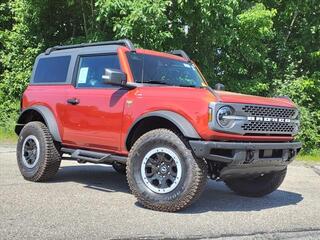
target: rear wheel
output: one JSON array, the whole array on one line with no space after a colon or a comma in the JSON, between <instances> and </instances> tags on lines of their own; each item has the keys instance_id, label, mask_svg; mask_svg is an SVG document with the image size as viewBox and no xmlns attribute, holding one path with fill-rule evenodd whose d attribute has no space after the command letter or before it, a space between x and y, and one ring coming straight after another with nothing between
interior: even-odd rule
<instances>
[{"instance_id":1,"label":"rear wheel","mask_svg":"<svg viewBox=\"0 0 320 240\"><path fill-rule=\"evenodd\" d=\"M58 145L54 142L50 133L46 126L41 122L30 122L24 126L20 133L17 145L17 160L20 171L22 175L26 180L33 181L43 181L48 179L54 176L58 170L61 162L61 157Z\"/></svg>"},{"instance_id":2,"label":"rear wheel","mask_svg":"<svg viewBox=\"0 0 320 240\"><path fill-rule=\"evenodd\" d=\"M276 172L265 174L257 177L239 178L234 178L225 180L226 185L232 190L240 195L244 196L253 197L261 197L271 193L277 189L282 183L286 175L287 168L283 170Z\"/></svg>"},{"instance_id":3,"label":"rear wheel","mask_svg":"<svg viewBox=\"0 0 320 240\"><path fill-rule=\"evenodd\" d=\"M166 129L157 129L147 133L138 139L130 151L128 159L127 170L127 178L131 190L141 204L148 208L155 210L172 212L180 210L188 206L196 200L200 195L205 185L207 176L207 166L205 161L201 159L195 159L181 138L171 131Z\"/></svg>"}]
</instances>

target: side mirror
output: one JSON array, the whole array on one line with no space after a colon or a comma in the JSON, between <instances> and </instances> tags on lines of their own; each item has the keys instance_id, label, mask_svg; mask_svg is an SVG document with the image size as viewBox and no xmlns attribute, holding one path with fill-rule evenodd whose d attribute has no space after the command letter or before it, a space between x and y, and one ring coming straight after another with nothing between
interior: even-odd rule
<instances>
[{"instance_id":1,"label":"side mirror","mask_svg":"<svg viewBox=\"0 0 320 240\"><path fill-rule=\"evenodd\" d=\"M218 83L216 84L215 85L215 90L223 90L221 91L225 90L225 86L223 84L219 83Z\"/></svg>"},{"instance_id":2,"label":"side mirror","mask_svg":"<svg viewBox=\"0 0 320 240\"><path fill-rule=\"evenodd\" d=\"M119 70L115 69L108 69L106 67L105 71L105 74L101 77L103 78L105 83L108 84L123 86L125 86L127 83L127 78L125 73Z\"/></svg>"}]
</instances>

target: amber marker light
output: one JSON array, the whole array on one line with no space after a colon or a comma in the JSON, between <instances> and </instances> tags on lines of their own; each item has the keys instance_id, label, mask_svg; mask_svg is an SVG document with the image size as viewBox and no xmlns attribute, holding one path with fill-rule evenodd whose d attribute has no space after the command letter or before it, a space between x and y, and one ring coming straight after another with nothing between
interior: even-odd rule
<instances>
[{"instance_id":1,"label":"amber marker light","mask_svg":"<svg viewBox=\"0 0 320 240\"><path fill-rule=\"evenodd\" d=\"M208 122L211 122L212 120L212 115L213 117L212 110L210 107L208 110Z\"/></svg>"}]
</instances>

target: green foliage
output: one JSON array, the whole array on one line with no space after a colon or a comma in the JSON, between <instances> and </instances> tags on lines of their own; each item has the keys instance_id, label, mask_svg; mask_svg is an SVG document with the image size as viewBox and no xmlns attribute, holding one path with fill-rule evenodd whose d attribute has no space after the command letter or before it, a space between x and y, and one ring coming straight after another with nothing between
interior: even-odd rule
<instances>
[{"instance_id":1,"label":"green foliage","mask_svg":"<svg viewBox=\"0 0 320 240\"><path fill-rule=\"evenodd\" d=\"M299 106L300 112L301 129L300 133L298 137L304 144L304 151L309 152L314 148L318 149L320 146L320 105L320 72L316 72L310 77L300 77L292 80L288 79L282 82L277 91L279 95L285 95L289 97Z\"/></svg>"},{"instance_id":2,"label":"green foliage","mask_svg":"<svg viewBox=\"0 0 320 240\"><path fill-rule=\"evenodd\" d=\"M225 0L92 0L0 0L0 128L9 129L17 114L18 100L27 84L36 55L48 47L59 44L68 44L125 38L129 38L139 47L165 51L173 49L184 49L199 66L211 86L218 82L225 84L228 90L265 96L288 95L301 107L302 130L299 137L304 143L306 152L319 147L319 117L320 17L320 5L317 0L255 0L251 1Z\"/></svg>"},{"instance_id":3,"label":"green foliage","mask_svg":"<svg viewBox=\"0 0 320 240\"><path fill-rule=\"evenodd\" d=\"M2 102L0 105L0 113L1 111L0 120L0 124L1 122L0 128L4 133L8 133L13 132L18 114L19 105L20 105L18 101L10 102L12 101L5 101L7 102Z\"/></svg>"},{"instance_id":4,"label":"green foliage","mask_svg":"<svg viewBox=\"0 0 320 240\"><path fill-rule=\"evenodd\" d=\"M222 76L221 81L226 83L229 89L237 91L242 91L249 93L261 95L265 95L269 87L270 81L268 73L272 71L276 64L272 59L268 56L270 52L269 41L271 41L275 34L273 27L273 18L276 14L276 9L267 9L262 3L258 3L247 10L238 15L236 20L236 36L225 51L227 52L226 61L222 61L224 74Z\"/></svg>"},{"instance_id":5,"label":"green foliage","mask_svg":"<svg viewBox=\"0 0 320 240\"><path fill-rule=\"evenodd\" d=\"M95 3L99 10L99 15L98 20L105 21L112 26L116 38L129 38L134 42L139 43L139 45L145 48L155 48L160 49L166 40L172 39L172 35L170 32L170 22L166 14L166 10L172 2L167 0L166 1L160 0L151 1L139 0L134 1L120 0L113 1L105 0L99 0Z\"/></svg>"},{"instance_id":6,"label":"green foliage","mask_svg":"<svg viewBox=\"0 0 320 240\"><path fill-rule=\"evenodd\" d=\"M2 47L0 54L1 63L3 68L1 76L0 87L0 127L3 132L12 132L18 112L19 106L19 99L28 82L32 68L33 62L41 47L42 43L31 33L29 25L31 23L31 19L24 15L28 10L34 17L34 13L31 11L30 6L22 4L24 2L10 2L5 6L9 9L15 9L15 12L9 12L8 16L12 16L11 22L12 21L16 22L12 26L0 30L0 39ZM10 21L7 17L5 21L9 22Z\"/></svg>"}]
</instances>

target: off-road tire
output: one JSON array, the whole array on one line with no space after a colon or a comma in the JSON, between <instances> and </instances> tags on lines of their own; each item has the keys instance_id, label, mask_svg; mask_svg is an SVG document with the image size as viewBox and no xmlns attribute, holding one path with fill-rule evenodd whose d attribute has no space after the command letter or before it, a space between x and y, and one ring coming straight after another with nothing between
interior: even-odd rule
<instances>
[{"instance_id":1,"label":"off-road tire","mask_svg":"<svg viewBox=\"0 0 320 240\"><path fill-rule=\"evenodd\" d=\"M35 122L31 122L25 125L19 135L17 146L17 160L20 171L23 177L27 180L35 182L44 181L49 179L53 177L57 172L60 166L61 161L61 157L58 144L54 142L50 133L46 125L41 122ZM35 136L39 142L40 148L40 152L39 159L34 167L29 168L23 163L22 156L22 151L24 139L31 135Z\"/></svg>"},{"instance_id":2,"label":"off-road tire","mask_svg":"<svg viewBox=\"0 0 320 240\"><path fill-rule=\"evenodd\" d=\"M126 166L125 164L117 163L116 162L112 164L114 170L120 174L122 175L126 175Z\"/></svg>"},{"instance_id":3,"label":"off-road tire","mask_svg":"<svg viewBox=\"0 0 320 240\"><path fill-rule=\"evenodd\" d=\"M285 168L284 170L276 172L266 174L262 176L255 178L234 178L225 180L226 185L232 190L238 194L243 196L252 197L261 197L271 193L277 189L282 183L286 175L287 169Z\"/></svg>"},{"instance_id":4,"label":"off-road tire","mask_svg":"<svg viewBox=\"0 0 320 240\"><path fill-rule=\"evenodd\" d=\"M198 159L194 157L191 151L187 146L187 142L182 137L167 129L157 129L146 133L135 142L129 153L127 167L127 178L130 189L134 195L143 206L150 209L160 211L173 212L181 210L187 207L199 198L205 186L207 178L207 163L202 159ZM147 152L158 147L164 147L169 148L177 154L181 160L182 171L181 179L177 186L171 192L165 193L157 193L150 190L142 180L141 172L141 166L143 159Z\"/></svg>"}]
</instances>

